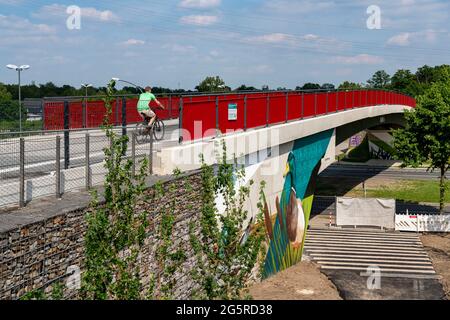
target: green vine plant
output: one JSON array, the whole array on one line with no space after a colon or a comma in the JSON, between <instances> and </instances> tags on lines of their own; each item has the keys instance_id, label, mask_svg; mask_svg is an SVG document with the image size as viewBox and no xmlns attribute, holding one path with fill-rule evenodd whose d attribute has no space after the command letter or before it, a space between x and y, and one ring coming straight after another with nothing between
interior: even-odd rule
<instances>
[{"instance_id":1,"label":"green vine plant","mask_svg":"<svg viewBox=\"0 0 450 320\"><path fill-rule=\"evenodd\" d=\"M92 191L92 200L90 210L86 215L87 231L85 237L85 272L83 272L81 294L83 299L102 300L131 300L142 299L142 286L140 278L139 257L146 235L146 229L148 225L148 212L139 212L138 205L143 198L146 188L145 179L148 174L149 162L146 158L140 162L140 168L137 175L133 177L132 168L132 160L125 158L128 143L129 139L127 135L119 136L115 133L109 121L112 112L111 103L114 90L115 82L111 81L108 85L105 99L106 112L103 127L111 146L104 149L105 157L106 178L104 186L104 203L100 203L99 196L96 191Z\"/></svg>"},{"instance_id":2,"label":"green vine plant","mask_svg":"<svg viewBox=\"0 0 450 320\"><path fill-rule=\"evenodd\" d=\"M27 293L20 298L20 300L26 301L31 300L62 300L64 297L64 284L60 282L56 282L51 289L50 295L46 294L44 290L42 289L34 290Z\"/></svg>"},{"instance_id":3,"label":"green vine plant","mask_svg":"<svg viewBox=\"0 0 450 320\"><path fill-rule=\"evenodd\" d=\"M156 254L156 260L158 264L158 272L156 278L154 299L161 300L169 300L174 299L174 291L177 281L174 276L181 266L186 260L185 252L181 248L175 251L173 249L173 234L175 219L173 212L168 212L162 214L159 226L158 239L158 248Z\"/></svg>"},{"instance_id":4,"label":"green vine plant","mask_svg":"<svg viewBox=\"0 0 450 320\"><path fill-rule=\"evenodd\" d=\"M152 300L169 300L174 299L174 290L177 283L175 275L187 258L182 248L174 249L173 235L176 218L172 209L176 207L176 203L172 202L168 209L162 211L158 226L156 229L157 248L155 256L157 264L157 270L152 278L147 299ZM165 195L163 185L159 181L154 188L154 196L153 201L158 202ZM173 182L169 188L170 191L175 185Z\"/></svg>"},{"instance_id":5,"label":"green vine plant","mask_svg":"<svg viewBox=\"0 0 450 320\"><path fill-rule=\"evenodd\" d=\"M226 144L222 143L222 153L218 166L216 175L213 167L206 164L201 155L202 207L200 220L196 219L190 221L190 241L197 259L197 268L191 273L199 288L193 292L193 299L211 300L216 299L228 300L248 298L248 288L255 275L259 276L258 267L265 258L264 244L265 238L264 215L263 211L264 205L260 203L256 221L251 221L245 225L249 215L244 206L249 197L250 189L255 182L251 181L246 187L242 182L245 175L245 169L237 165L236 156L231 164L227 160ZM223 199L225 208L224 214L219 214L216 204L216 200L220 195ZM260 187L260 193L264 192L264 182ZM265 198L261 196L259 201Z\"/></svg>"}]
</instances>

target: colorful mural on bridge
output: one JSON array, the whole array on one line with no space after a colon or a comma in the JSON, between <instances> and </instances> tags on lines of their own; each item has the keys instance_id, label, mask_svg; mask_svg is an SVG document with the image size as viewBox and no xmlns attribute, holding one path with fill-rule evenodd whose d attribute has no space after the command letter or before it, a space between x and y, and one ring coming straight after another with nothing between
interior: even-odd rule
<instances>
[{"instance_id":1,"label":"colorful mural on bridge","mask_svg":"<svg viewBox=\"0 0 450 320\"><path fill-rule=\"evenodd\" d=\"M276 212L269 212L269 206L266 205L266 226L270 241L268 252L265 263L264 272L264 277L266 278L278 272L286 269L301 261L305 238L313 202L316 180L321 164L321 159L324 157L333 134L333 130L331 130L295 141L292 151L289 153L286 165L286 171L284 175L284 185L281 194L276 196L276 199L268 199L276 202ZM276 216L275 224L273 226L272 217Z\"/></svg>"}]
</instances>

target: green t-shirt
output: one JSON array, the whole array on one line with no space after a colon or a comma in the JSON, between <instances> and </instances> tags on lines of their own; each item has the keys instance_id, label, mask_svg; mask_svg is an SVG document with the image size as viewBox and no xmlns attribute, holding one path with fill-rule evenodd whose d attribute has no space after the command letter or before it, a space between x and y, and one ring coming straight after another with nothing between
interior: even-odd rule
<instances>
[{"instance_id":1,"label":"green t-shirt","mask_svg":"<svg viewBox=\"0 0 450 320\"><path fill-rule=\"evenodd\" d=\"M149 105L151 101L157 100L154 94L147 92L145 92L140 95L137 107L138 111L145 111L150 109Z\"/></svg>"}]
</instances>

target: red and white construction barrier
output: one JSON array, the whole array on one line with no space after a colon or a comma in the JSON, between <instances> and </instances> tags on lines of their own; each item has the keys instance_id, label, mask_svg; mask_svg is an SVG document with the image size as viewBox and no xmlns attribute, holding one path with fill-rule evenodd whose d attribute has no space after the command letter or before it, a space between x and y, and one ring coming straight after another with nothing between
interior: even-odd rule
<instances>
[{"instance_id":1,"label":"red and white construction barrier","mask_svg":"<svg viewBox=\"0 0 450 320\"><path fill-rule=\"evenodd\" d=\"M396 214L396 230L399 231L424 232L450 232L450 215L430 215L422 214L418 215L404 214L406 215Z\"/></svg>"}]
</instances>

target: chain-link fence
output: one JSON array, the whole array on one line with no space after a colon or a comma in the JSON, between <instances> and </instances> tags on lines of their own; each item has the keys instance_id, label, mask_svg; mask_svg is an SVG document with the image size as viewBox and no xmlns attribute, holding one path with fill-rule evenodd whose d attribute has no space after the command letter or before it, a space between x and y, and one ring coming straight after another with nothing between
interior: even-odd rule
<instances>
[{"instance_id":1,"label":"chain-link fence","mask_svg":"<svg viewBox=\"0 0 450 320\"><path fill-rule=\"evenodd\" d=\"M26 136L11 138L0 134L0 207L11 206L24 206L29 202L37 198L54 195L58 197L67 192L78 190L85 190L97 185L103 185L106 173L104 149L110 147L110 140L101 129L90 131L70 131L54 132L43 135ZM129 140L124 158L132 160L134 173L139 169L139 164L144 157L151 158L151 164L157 150L151 139L144 143L138 143L135 130L128 130ZM115 128L116 134L122 134L122 128ZM152 173L152 165L149 172Z\"/></svg>"}]
</instances>

